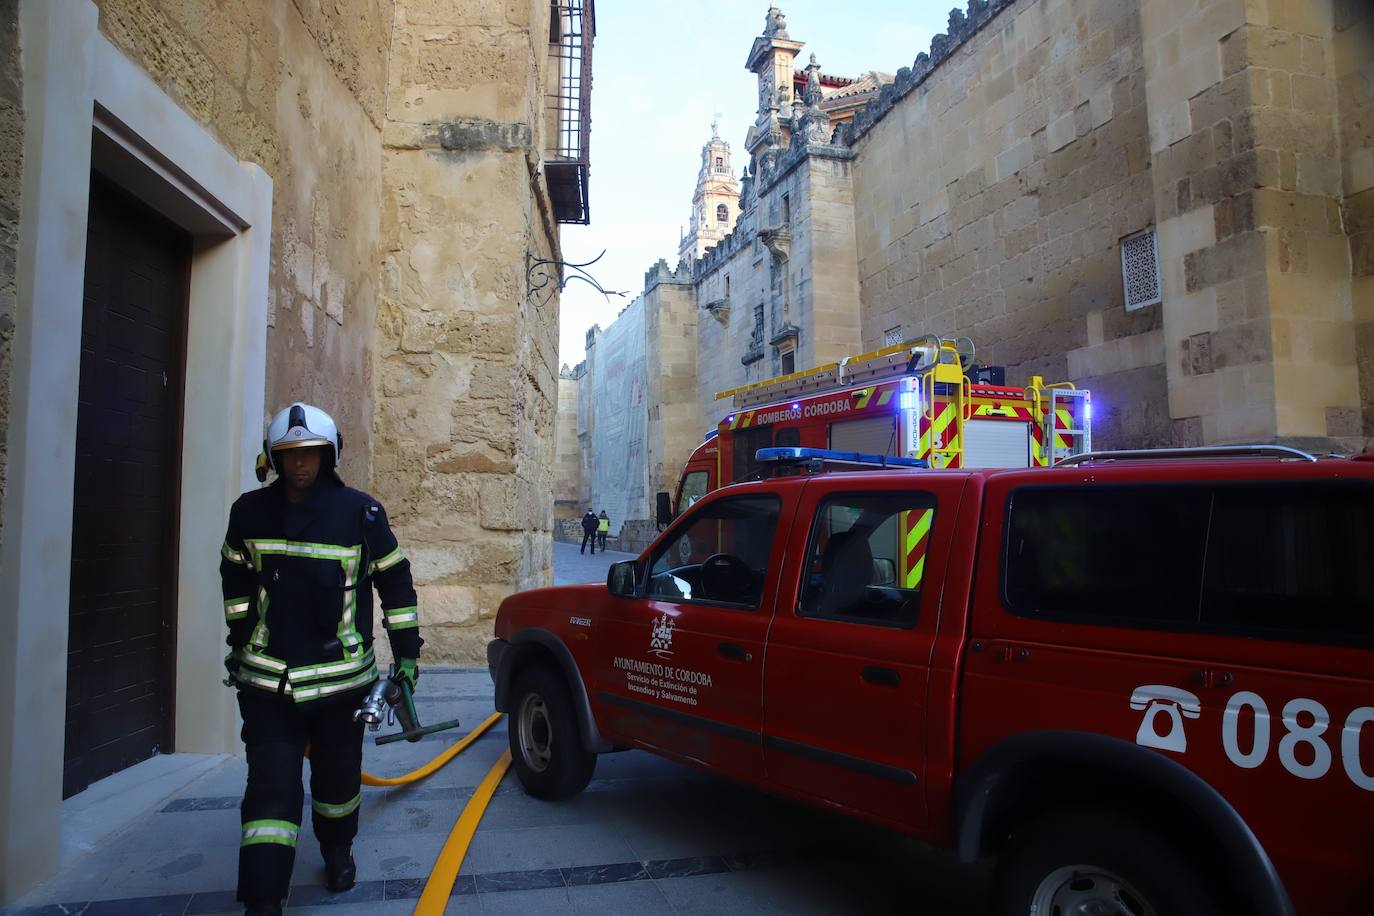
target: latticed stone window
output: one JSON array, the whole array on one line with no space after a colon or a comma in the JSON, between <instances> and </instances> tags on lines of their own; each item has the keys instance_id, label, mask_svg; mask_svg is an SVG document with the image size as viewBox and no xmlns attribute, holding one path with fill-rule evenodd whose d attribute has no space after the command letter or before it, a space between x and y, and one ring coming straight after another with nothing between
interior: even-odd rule
<instances>
[{"instance_id":1,"label":"latticed stone window","mask_svg":"<svg viewBox=\"0 0 1374 916\"><path fill-rule=\"evenodd\" d=\"M1121 247L1122 272L1125 306L1127 311L1159 303L1162 299L1156 231L1150 229L1122 240Z\"/></svg>"},{"instance_id":2,"label":"latticed stone window","mask_svg":"<svg viewBox=\"0 0 1374 916\"><path fill-rule=\"evenodd\" d=\"M884 333L884 346L891 346L899 344L903 342L903 335L901 325L887 329Z\"/></svg>"}]
</instances>

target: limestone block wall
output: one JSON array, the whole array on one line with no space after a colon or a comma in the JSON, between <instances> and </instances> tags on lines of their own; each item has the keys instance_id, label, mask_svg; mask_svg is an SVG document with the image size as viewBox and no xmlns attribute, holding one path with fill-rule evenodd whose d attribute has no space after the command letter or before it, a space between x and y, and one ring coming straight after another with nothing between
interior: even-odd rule
<instances>
[{"instance_id":1,"label":"limestone block wall","mask_svg":"<svg viewBox=\"0 0 1374 916\"><path fill-rule=\"evenodd\" d=\"M961 46L945 42L921 82L900 74L896 86L909 88L877 119L860 117L854 130L853 194L863 349L882 346L886 330L899 327L904 337L970 335L978 345L980 362L1006 365L1010 384L1024 383L1032 374L1089 385L1095 392L1095 445L1118 447L1196 443L1197 423L1173 421L1162 403L1167 386L1160 306L1125 312L1119 240L1154 225L1155 213L1138 4L1103 0L1041 0L993 5L993 16L974 32L959 19Z\"/></svg>"},{"instance_id":2,"label":"limestone block wall","mask_svg":"<svg viewBox=\"0 0 1374 916\"><path fill-rule=\"evenodd\" d=\"M1165 335L1171 410L1175 416L1198 416L1205 441L1283 440L1319 449L1360 448L1363 430L1351 264L1352 244L1342 207L1347 188L1357 187L1363 154L1352 148L1344 159L1333 12L1344 3L1216 0L1196 6L1171 0L1146 0L1141 7L1154 180L1165 288ZM1367 38L1360 64L1345 64L1351 121L1359 122L1359 88L1370 59ZM1352 52L1355 34L1349 33L1343 50Z\"/></svg>"},{"instance_id":3,"label":"limestone block wall","mask_svg":"<svg viewBox=\"0 0 1374 916\"><path fill-rule=\"evenodd\" d=\"M98 0L100 30L238 158L259 164L273 179L272 259L270 267L267 399L269 411L298 398L314 403L333 413L344 435L343 477L352 484L366 487L371 477L372 339L375 320L381 183L381 133L392 8L391 0L354 0L346 5L282 3L266 0Z\"/></svg>"},{"instance_id":4,"label":"limestone block wall","mask_svg":"<svg viewBox=\"0 0 1374 916\"><path fill-rule=\"evenodd\" d=\"M559 373L558 390L554 476L554 514L556 518L579 517L584 509L581 504L581 457L577 434L577 413L581 377L573 371Z\"/></svg>"},{"instance_id":5,"label":"limestone block wall","mask_svg":"<svg viewBox=\"0 0 1374 916\"><path fill-rule=\"evenodd\" d=\"M1367 442L1374 434L1374 11L1366 4L1350 2L1337 4L1334 11L1332 46L1342 171L1343 220L1349 239L1352 277L1351 288L1352 315L1355 327L1356 359L1359 375L1362 435Z\"/></svg>"},{"instance_id":6,"label":"limestone block wall","mask_svg":"<svg viewBox=\"0 0 1374 916\"><path fill-rule=\"evenodd\" d=\"M775 375L774 363L766 346L769 309L771 255L758 239L751 218L744 232L738 223L735 232L697 263L700 309L697 320L698 347L700 352L697 391L700 416L704 427L699 434L716 425L730 409L730 401L716 401L714 393ZM746 364L740 360L749 349L755 325L756 308L761 306L764 313L764 357ZM728 302L728 310L711 310L706 307L714 302ZM730 290L727 298L724 287L728 276ZM742 224L752 211L741 217Z\"/></svg>"},{"instance_id":7,"label":"limestone block wall","mask_svg":"<svg viewBox=\"0 0 1374 916\"><path fill-rule=\"evenodd\" d=\"M646 364L648 419L646 434L646 451L650 499L649 518L655 511L654 494L661 491L674 492L684 463L704 435L696 394L698 355L697 341L698 311L696 290L688 277L675 278L658 276L645 293L646 315Z\"/></svg>"},{"instance_id":8,"label":"limestone block wall","mask_svg":"<svg viewBox=\"0 0 1374 916\"><path fill-rule=\"evenodd\" d=\"M833 362L861 352L858 263L856 245L852 165L846 150L813 149L796 170L798 193L791 197L794 227L789 268L800 330L795 364L797 369Z\"/></svg>"},{"instance_id":9,"label":"limestone block wall","mask_svg":"<svg viewBox=\"0 0 1374 916\"><path fill-rule=\"evenodd\" d=\"M526 258L558 258L557 232L539 169L549 7L537 2L438 3L433 0L403 0L396 5L384 140L383 253L378 346L379 407L375 423L376 494L384 501L415 571L429 662L480 663L497 605L510 592L551 582L551 531L554 483L558 302L555 290L527 291Z\"/></svg>"},{"instance_id":10,"label":"limestone block wall","mask_svg":"<svg viewBox=\"0 0 1374 916\"><path fill-rule=\"evenodd\" d=\"M8 435L12 366L12 339L14 334L16 297L15 280L16 247L18 242L23 161L24 124L22 102L22 81L19 60L19 29L17 3L0 4L0 506L4 505L7 476ZM0 511L0 540L3 540L3 513Z\"/></svg>"}]
</instances>

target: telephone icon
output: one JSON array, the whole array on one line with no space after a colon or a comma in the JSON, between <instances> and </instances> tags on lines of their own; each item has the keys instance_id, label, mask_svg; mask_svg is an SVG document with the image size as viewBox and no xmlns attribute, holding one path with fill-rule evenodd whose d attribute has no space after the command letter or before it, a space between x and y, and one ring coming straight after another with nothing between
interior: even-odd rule
<instances>
[{"instance_id":1,"label":"telephone icon","mask_svg":"<svg viewBox=\"0 0 1374 916\"><path fill-rule=\"evenodd\" d=\"M1201 703L1195 694L1172 686L1155 684L1140 686L1133 691L1130 701L1131 709L1145 711L1136 736L1136 743L1141 746L1184 753L1187 746L1183 718L1198 718L1201 713ZM1167 717L1168 731L1161 734L1156 725L1160 715Z\"/></svg>"}]
</instances>

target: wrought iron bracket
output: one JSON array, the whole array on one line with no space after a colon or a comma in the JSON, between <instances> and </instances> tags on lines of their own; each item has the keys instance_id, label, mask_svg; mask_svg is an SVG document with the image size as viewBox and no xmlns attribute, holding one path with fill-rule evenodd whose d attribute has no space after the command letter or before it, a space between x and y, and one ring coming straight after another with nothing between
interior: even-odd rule
<instances>
[{"instance_id":1,"label":"wrought iron bracket","mask_svg":"<svg viewBox=\"0 0 1374 916\"><path fill-rule=\"evenodd\" d=\"M606 253L605 249L590 261L578 263L535 257L530 251L526 253L527 273L526 296L532 299L541 291L548 290L541 303L547 302L555 291L561 292L571 280L579 280L589 285L608 299L612 295L624 297L627 291L607 291L586 269L599 261Z\"/></svg>"}]
</instances>

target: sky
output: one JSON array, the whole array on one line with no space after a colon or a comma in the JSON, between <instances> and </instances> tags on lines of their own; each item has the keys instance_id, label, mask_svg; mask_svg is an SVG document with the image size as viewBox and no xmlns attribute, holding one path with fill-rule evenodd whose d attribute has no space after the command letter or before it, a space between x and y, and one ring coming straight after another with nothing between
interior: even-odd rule
<instances>
[{"instance_id":1,"label":"sky","mask_svg":"<svg viewBox=\"0 0 1374 916\"><path fill-rule=\"evenodd\" d=\"M644 273L661 257L676 266L679 231L688 224L702 146L709 138L712 119L718 117L720 136L730 143L736 178L749 160L742 143L757 106L756 76L743 67L754 38L762 33L769 0L597 0L591 105L590 166L590 226L562 226L562 255L567 262L586 262L606 251L597 263L585 269L607 290L626 293L607 299L586 283L569 281L561 297L560 362L572 366L584 358L585 330L596 322L604 328L642 290ZM824 73L854 77L872 69L894 74L928 49L933 35L945 30L952 0L778 0L792 40L806 42L797 59L802 67L813 52Z\"/></svg>"}]
</instances>

